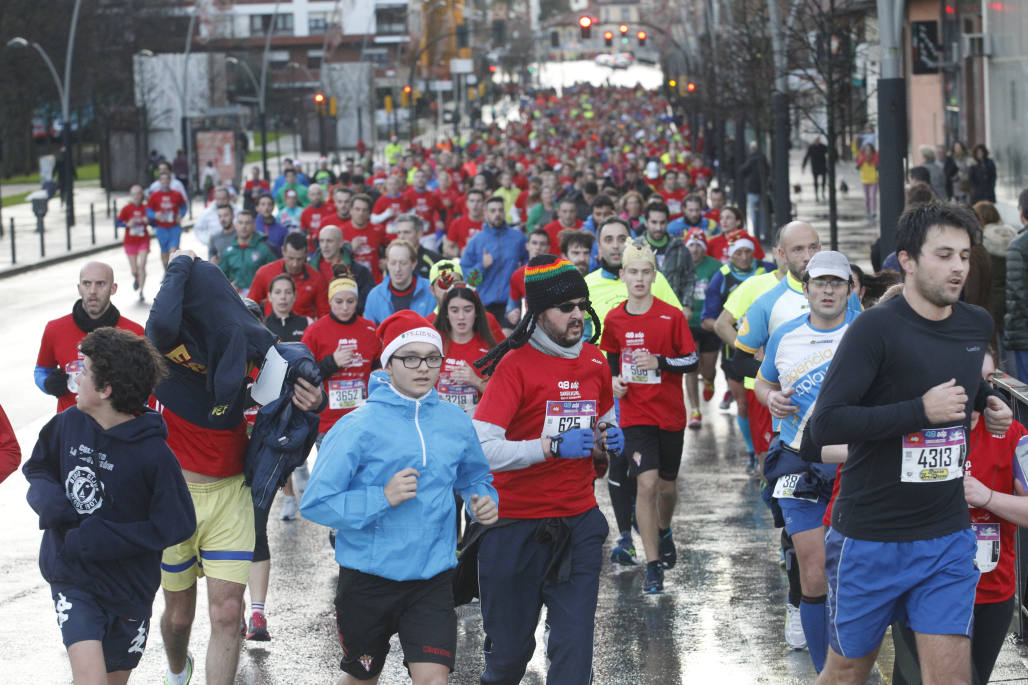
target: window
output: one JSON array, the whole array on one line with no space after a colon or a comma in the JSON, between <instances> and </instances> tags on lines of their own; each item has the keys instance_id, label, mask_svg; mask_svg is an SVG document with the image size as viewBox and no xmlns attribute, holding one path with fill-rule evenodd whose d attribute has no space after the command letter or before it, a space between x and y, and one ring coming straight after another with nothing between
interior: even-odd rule
<instances>
[{"instance_id":1,"label":"window","mask_svg":"<svg viewBox=\"0 0 1028 685\"><path fill-rule=\"evenodd\" d=\"M293 35L293 14L279 14L274 15L274 26L273 35ZM265 35L271 23L272 15L268 14L264 15L250 15L250 31L251 35Z\"/></svg>"},{"instance_id":2,"label":"window","mask_svg":"<svg viewBox=\"0 0 1028 685\"><path fill-rule=\"evenodd\" d=\"M388 35L405 34L407 30L406 7L385 7L376 9L376 33L379 35Z\"/></svg>"},{"instance_id":3,"label":"window","mask_svg":"<svg viewBox=\"0 0 1028 685\"><path fill-rule=\"evenodd\" d=\"M318 13L310 13L308 19L308 30L310 35L323 34L327 31L327 13L323 12Z\"/></svg>"}]
</instances>

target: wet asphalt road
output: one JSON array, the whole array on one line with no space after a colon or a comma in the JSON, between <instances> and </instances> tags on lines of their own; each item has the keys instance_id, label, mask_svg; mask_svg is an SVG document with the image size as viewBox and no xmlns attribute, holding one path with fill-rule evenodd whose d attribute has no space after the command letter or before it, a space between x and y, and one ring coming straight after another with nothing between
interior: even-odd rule
<instances>
[{"instance_id":1,"label":"wet asphalt road","mask_svg":"<svg viewBox=\"0 0 1028 685\"><path fill-rule=\"evenodd\" d=\"M679 552L678 566L667 573L665 595L641 595L641 569L617 570L606 566L602 576L595 634L595 683L614 685L653 683L779 684L812 682L814 675L806 652L789 652L783 640L785 577L777 562L779 533L759 498L758 482L744 475L745 457L732 412L720 412L715 404L723 389L720 380L715 401L705 406L703 429L688 432L679 484L679 504L674 524ZM269 527L273 562L268 607L271 642L245 644L236 683L286 685L336 682L340 652L335 636L332 601L337 573L324 529L307 521L279 522L277 501ZM0 486L0 497L6 522L0 535L0 683L71 683L70 670L56 624L48 590L36 567L39 536L34 516L24 501L26 482L18 472ZM5 379L0 395L27 458L39 429L52 414L55 402L34 387L31 374L44 322L70 312L79 262L39 270L2 282L5 294L0 332L0 371ZM473 613L460 621L457 667L451 683L477 684L482 665L481 617ZM156 620L164 608L158 593L147 651L130 683L160 683L166 664ZM123 253L113 250L100 256L113 264L122 287L113 300L125 315L144 323L147 307L136 303ZM1026 682L1025 648L1006 645L991 682ZM203 608L207 597L201 582L199 608L191 646L201 665L209 626ZM396 642L381 683L407 683ZM523 682L545 683L545 662L539 646ZM890 683L891 653L887 639L878 662L886 676L873 675L871 682ZM155 292L161 264L151 255L149 297ZM597 487L598 500L613 525L605 485ZM192 682L205 683L201 668Z\"/></svg>"}]
</instances>

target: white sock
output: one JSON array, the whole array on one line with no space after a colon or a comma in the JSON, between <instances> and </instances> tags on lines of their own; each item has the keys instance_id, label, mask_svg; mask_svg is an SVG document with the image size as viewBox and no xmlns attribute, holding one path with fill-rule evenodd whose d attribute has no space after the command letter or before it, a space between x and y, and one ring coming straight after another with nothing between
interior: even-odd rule
<instances>
[{"instance_id":1,"label":"white sock","mask_svg":"<svg viewBox=\"0 0 1028 685\"><path fill-rule=\"evenodd\" d=\"M190 674L189 662L187 661L186 665L181 673L174 674L169 667L166 680L168 685L185 685Z\"/></svg>"}]
</instances>

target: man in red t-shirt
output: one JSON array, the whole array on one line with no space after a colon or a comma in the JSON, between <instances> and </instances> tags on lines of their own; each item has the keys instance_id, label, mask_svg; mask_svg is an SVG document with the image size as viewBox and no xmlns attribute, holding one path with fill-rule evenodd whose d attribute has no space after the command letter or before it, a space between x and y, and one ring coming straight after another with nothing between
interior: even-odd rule
<instances>
[{"instance_id":1,"label":"man in red t-shirt","mask_svg":"<svg viewBox=\"0 0 1028 685\"><path fill-rule=\"evenodd\" d=\"M513 273L510 280L510 295L507 308L507 325L514 326L519 322L522 315L523 301L525 297L525 271L527 267L527 263ZM549 234L543 229L537 228L530 232L527 239L526 248L530 260L537 256L548 253L549 243Z\"/></svg>"},{"instance_id":2,"label":"man in red t-shirt","mask_svg":"<svg viewBox=\"0 0 1028 685\"><path fill-rule=\"evenodd\" d=\"M472 189L467 192L465 199L466 213L450 222L448 229L443 242L443 255L447 257L459 257L469 240L480 232L485 221L485 194L482 190Z\"/></svg>"},{"instance_id":3,"label":"man in red t-shirt","mask_svg":"<svg viewBox=\"0 0 1028 685\"><path fill-rule=\"evenodd\" d=\"M415 214L421 218L430 231L444 228L440 213L443 208L440 200L436 192L426 189L428 175L423 168L418 168L414 173L412 185L403 194L403 198L408 207L408 211Z\"/></svg>"},{"instance_id":4,"label":"man in red t-shirt","mask_svg":"<svg viewBox=\"0 0 1028 685\"><path fill-rule=\"evenodd\" d=\"M527 313L510 337L476 363L490 378L473 420L493 474L505 526L485 531L479 546L479 580L484 627L493 647L486 652L483 682L519 682L532 653L523 647L531 642L542 606L546 605L550 624L548 680L563 683L587 683L592 667L594 617L607 523L596 503L593 483L599 470L606 471L606 451L621 452L624 436L616 424L609 367L596 346L582 341L585 312L597 319L588 302L589 291L582 276L569 261L545 254L530 261L525 274Z\"/></svg>"},{"instance_id":5,"label":"man in red t-shirt","mask_svg":"<svg viewBox=\"0 0 1028 685\"><path fill-rule=\"evenodd\" d=\"M304 208L300 216L300 227L307 236L308 240L308 254L313 254L317 246L321 228L331 222L326 220L336 215L337 209L335 203L325 203L324 198L324 192L320 184L311 184L308 188L308 197L310 204ZM340 225L344 220L348 219L348 206L346 216L342 217L336 225Z\"/></svg>"},{"instance_id":6,"label":"man in red t-shirt","mask_svg":"<svg viewBox=\"0 0 1028 685\"><path fill-rule=\"evenodd\" d=\"M247 297L264 306L265 316L271 313L270 303L266 301L269 285L274 277L283 273L288 274L293 280L296 287L296 297L292 311L296 314L317 319L329 312L327 285L319 271L306 263L306 238L299 232L293 232L286 235L283 245L283 258L258 268L250 287Z\"/></svg>"},{"instance_id":7,"label":"man in red t-shirt","mask_svg":"<svg viewBox=\"0 0 1028 685\"><path fill-rule=\"evenodd\" d=\"M676 482L683 450L686 415L682 387L682 375L698 368L698 357L687 319L681 310L654 298L651 289L657 272L655 255L648 245L638 246L628 242L622 255L621 279L626 285L628 299L609 312L604 321L600 349L606 353L612 369L614 395L620 398L620 421L626 435L626 449L621 457L611 460L611 501L624 494L629 488L613 487L615 482L626 483L629 478L636 479L635 515L645 551L646 565L643 592L649 594L663 593L664 571L676 565L677 554L671 532L671 520L677 499ZM623 516L619 524L621 539L611 556L614 560L618 548L631 549L631 516Z\"/></svg>"},{"instance_id":8,"label":"man in red t-shirt","mask_svg":"<svg viewBox=\"0 0 1028 685\"><path fill-rule=\"evenodd\" d=\"M395 172L386 177L384 193L376 200L370 210L369 219L374 226L382 235L386 244L396 237L393 227L394 220L409 209L409 205L402 191L403 178Z\"/></svg>"},{"instance_id":9,"label":"man in red t-shirt","mask_svg":"<svg viewBox=\"0 0 1028 685\"><path fill-rule=\"evenodd\" d=\"M350 243L353 254L354 261L362 264L370 270L376 284L382 282L384 267L384 249L386 242L385 237L381 229L370 222L372 206L371 198L364 194L358 194L351 200L350 215L350 220L343 223L341 227L344 241Z\"/></svg>"},{"instance_id":10,"label":"man in red t-shirt","mask_svg":"<svg viewBox=\"0 0 1028 685\"><path fill-rule=\"evenodd\" d=\"M82 371L83 356L78 349L79 343L87 334L100 327L114 326L143 336L143 328L138 324L120 315L118 310L111 302L111 296L117 292L113 270L108 264L100 262L89 262L81 268L77 288L81 299L74 304L71 314L48 322L43 332L34 373L36 385L44 392L58 398L57 412L60 412L77 403L78 378Z\"/></svg>"},{"instance_id":11,"label":"man in red t-shirt","mask_svg":"<svg viewBox=\"0 0 1028 685\"><path fill-rule=\"evenodd\" d=\"M162 263L166 271L170 253L179 247L181 232L180 218L186 213L187 201L179 192L170 188L171 176L170 171L164 169L159 176L159 189L151 193L147 203L147 215L155 229L161 253Z\"/></svg>"},{"instance_id":12,"label":"man in red t-shirt","mask_svg":"<svg viewBox=\"0 0 1028 685\"><path fill-rule=\"evenodd\" d=\"M566 197L559 202L557 209L557 219L543 226L549 237L549 244L548 248L549 254L560 255L560 244L559 233L564 230L579 229L583 226L583 222L577 219L575 201Z\"/></svg>"},{"instance_id":13,"label":"man in red t-shirt","mask_svg":"<svg viewBox=\"0 0 1028 685\"><path fill-rule=\"evenodd\" d=\"M669 210L668 222L680 218L684 213L684 201L687 194L686 190L680 187L678 180L679 176L677 172L672 170L667 170L664 175L664 181L659 193L664 200Z\"/></svg>"},{"instance_id":14,"label":"man in red t-shirt","mask_svg":"<svg viewBox=\"0 0 1028 685\"><path fill-rule=\"evenodd\" d=\"M143 289L145 284L146 274L146 263L148 256L151 237L147 227L149 222L143 197L143 188L139 185L133 185L130 190L130 201L120 211L116 219L116 225L124 230L123 244L134 280L133 289L139 291L139 298L140 302L144 301Z\"/></svg>"},{"instance_id":15,"label":"man in red t-shirt","mask_svg":"<svg viewBox=\"0 0 1028 685\"><path fill-rule=\"evenodd\" d=\"M261 170L259 166L254 165L251 170L251 178L246 181L243 190L243 204L245 209L256 209L257 201L261 194L270 193L270 187L269 182L261 178Z\"/></svg>"}]
</instances>

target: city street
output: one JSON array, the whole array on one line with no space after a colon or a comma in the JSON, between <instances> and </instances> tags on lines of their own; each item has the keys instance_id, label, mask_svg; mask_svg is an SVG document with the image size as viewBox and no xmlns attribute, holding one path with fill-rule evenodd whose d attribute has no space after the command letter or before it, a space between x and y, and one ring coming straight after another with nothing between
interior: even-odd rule
<instances>
[{"instance_id":1,"label":"city street","mask_svg":"<svg viewBox=\"0 0 1028 685\"><path fill-rule=\"evenodd\" d=\"M703 429L688 432L679 484L679 510L674 523L679 547L679 564L667 574L666 594L658 596L641 595L641 570L603 571L596 622L594 683L616 685L651 683L810 683L814 675L806 652L788 652L783 640L785 577L778 564L779 534L759 497L759 483L743 474L745 458L732 412L717 411L716 401L705 408ZM268 608L271 643L246 643L237 683L300 685L335 682L341 650L336 642L332 603L336 573L325 529L306 521L280 522L276 503L269 526L273 563ZM35 518L25 502L26 481L18 472L0 486L7 521L0 539L0 683L70 684L70 670L58 631L49 594L36 566L39 536ZM72 261L15 276L5 282L5 325L0 333L5 382L0 401L9 415L27 459L39 429L51 416L56 402L35 388L31 374L45 321L68 313L76 297L75 283L80 262ZM481 616L471 609L460 622L458 664L451 683L477 684L483 662ZM143 324L148 306L136 302L123 252L110 249L96 256L113 264L120 287L113 301L123 314ZM146 652L132 682L160 683L165 667L162 643L155 619ZM1025 649L1006 645L991 682L1025 682ZM208 625L203 608L207 599L201 582L200 604L191 644L200 666L192 684L204 683L202 666ZM382 683L407 683L395 643ZM891 644L886 641L872 682L890 683ZM545 682L545 659L538 646L524 683ZM152 299L160 272L159 259L151 252L147 300ZM596 492L609 521L613 522L603 485ZM159 618L164 604L159 594L153 612ZM196 247L188 233L183 245Z\"/></svg>"}]
</instances>

